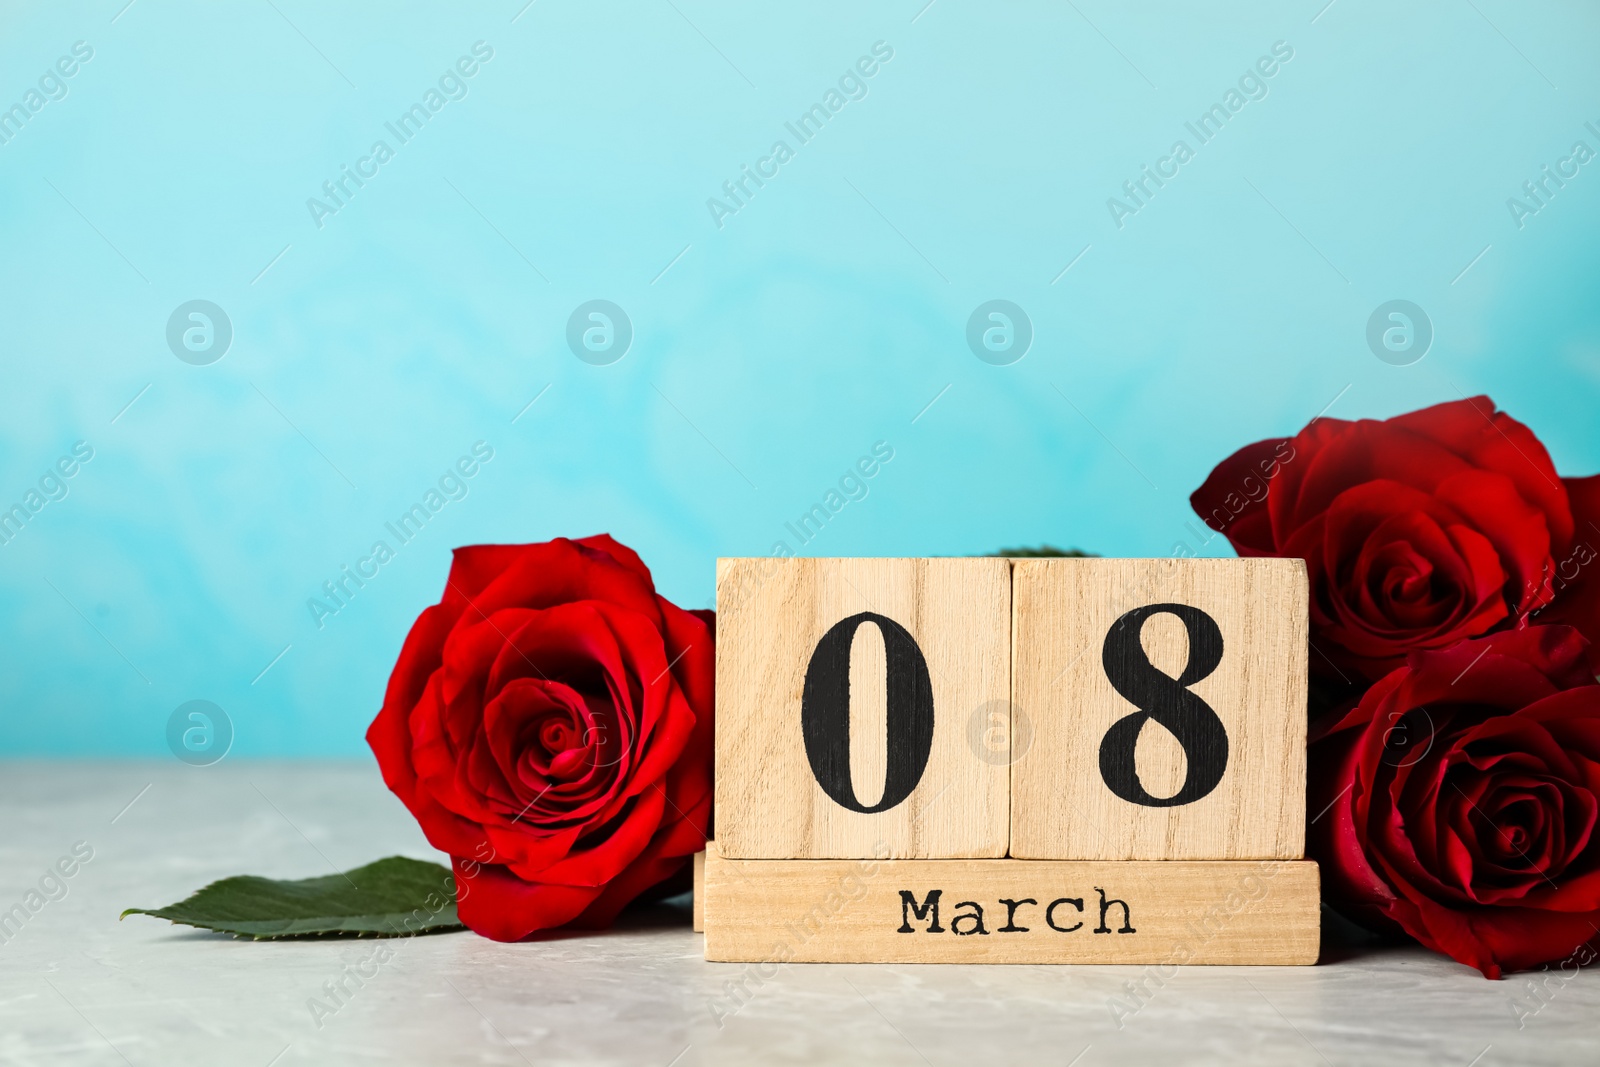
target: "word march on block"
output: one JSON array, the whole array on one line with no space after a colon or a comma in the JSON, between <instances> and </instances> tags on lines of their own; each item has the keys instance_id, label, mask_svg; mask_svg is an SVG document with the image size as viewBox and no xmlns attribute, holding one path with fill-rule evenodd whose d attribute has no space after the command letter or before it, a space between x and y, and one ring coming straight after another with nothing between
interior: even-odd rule
<instances>
[{"instance_id":1,"label":"word march on block","mask_svg":"<svg viewBox=\"0 0 1600 1067\"><path fill-rule=\"evenodd\" d=\"M1319 941L1318 876L1304 849L1308 583L1302 561L1281 559L986 559L722 559L718 565L715 838L696 867L696 909L708 959L733 961L1312 964Z\"/></svg>"}]
</instances>

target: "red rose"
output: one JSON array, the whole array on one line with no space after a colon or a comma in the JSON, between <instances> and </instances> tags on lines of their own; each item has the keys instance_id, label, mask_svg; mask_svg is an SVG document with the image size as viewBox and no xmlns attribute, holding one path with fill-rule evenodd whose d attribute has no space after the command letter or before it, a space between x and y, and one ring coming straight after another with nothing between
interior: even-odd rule
<instances>
[{"instance_id":1,"label":"red rose","mask_svg":"<svg viewBox=\"0 0 1600 1067\"><path fill-rule=\"evenodd\" d=\"M1412 653L1407 665L1374 684L1352 710L1313 730L1308 798L1310 852L1322 864L1325 898L1342 910L1380 926L1399 927L1427 946L1480 969L1488 977L1563 959L1600 935L1600 689L1586 660L1586 641L1569 626L1533 626L1459 644L1447 650Z\"/></svg>"},{"instance_id":2,"label":"red rose","mask_svg":"<svg viewBox=\"0 0 1600 1067\"><path fill-rule=\"evenodd\" d=\"M433 845L453 856L461 921L484 936L507 942L558 925L607 926L623 905L684 870L689 856L704 848L712 801L713 616L680 609L656 594L650 573L632 550L604 535L528 545L482 545L456 549L443 599L420 615L408 636L388 685L383 707L366 735L388 786L408 807Z\"/></svg>"},{"instance_id":3,"label":"red rose","mask_svg":"<svg viewBox=\"0 0 1600 1067\"><path fill-rule=\"evenodd\" d=\"M1600 476L1562 480L1533 432L1479 397L1435 406L1384 421L1316 419L1293 438L1265 440L1243 448L1218 466L1190 499L1195 510L1243 556L1288 556L1306 559L1311 587L1312 663L1320 675L1353 673L1371 681L1400 665L1410 650L1446 648L1459 640L1536 621L1569 623L1600 642ZM1600 668L1600 644L1591 652Z\"/></svg>"}]
</instances>

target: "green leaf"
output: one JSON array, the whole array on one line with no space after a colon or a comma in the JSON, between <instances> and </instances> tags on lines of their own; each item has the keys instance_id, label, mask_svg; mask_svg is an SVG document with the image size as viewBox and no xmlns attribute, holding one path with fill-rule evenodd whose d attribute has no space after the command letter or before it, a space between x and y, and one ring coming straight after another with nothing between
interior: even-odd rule
<instances>
[{"instance_id":1,"label":"green leaf","mask_svg":"<svg viewBox=\"0 0 1600 1067\"><path fill-rule=\"evenodd\" d=\"M1095 558L1097 554L1074 549L1063 550L1049 545L1043 545L1036 548L1023 547L1002 549L989 555L1001 557L1024 558L1062 557L1073 558Z\"/></svg>"},{"instance_id":2,"label":"green leaf","mask_svg":"<svg viewBox=\"0 0 1600 1067\"><path fill-rule=\"evenodd\" d=\"M128 908L122 915L145 914L192 926L257 939L268 939L338 935L392 937L464 929L457 916L454 879L449 869L435 863L394 856L336 875L296 880L276 880L255 876L235 876L211 883L180 903L157 909Z\"/></svg>"}]
</instances>

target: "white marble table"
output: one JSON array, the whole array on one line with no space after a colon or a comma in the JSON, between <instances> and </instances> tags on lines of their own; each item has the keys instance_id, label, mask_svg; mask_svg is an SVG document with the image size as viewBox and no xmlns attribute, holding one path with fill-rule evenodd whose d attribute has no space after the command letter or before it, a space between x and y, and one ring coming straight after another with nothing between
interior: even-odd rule
<instances>
[{"instance_id":1,"label":"white marble table","mask_svg":"<svg viewBox=\"0 0 1600 1067\"><path fill-rule=\"evenodd\" d=\"M998 1062L1067 1065L1213 1062L1291 1064L1593 1064L1600 1060L1600 974L1549 980L1537 1001L1525 976L1498 983L1416 948L1328 949L1323 965L1298 969L1184 968L1118 1029L1109 1005L1141 968L789 965L767 980L745 982L753 994L734 1012L727 988L745 968L704 962L685 907L668 903L628 918L618 930L505 946L462 933L388 942L395 954L330 1017L315 1020L307 1002L375 949L375 941L243 942L138 916L117 922L121 907L167 904L210 880L238 872L305 878L397 853L437 858L370 764L224 762L204 769L165 763L0 763L0 912L8 910L81 840L94 854L65 884L68 891L0 941L0 1064L262 1065L401 1063L694 1065L819 1062L952 1065Z\"/></svg>"}]
</instances>

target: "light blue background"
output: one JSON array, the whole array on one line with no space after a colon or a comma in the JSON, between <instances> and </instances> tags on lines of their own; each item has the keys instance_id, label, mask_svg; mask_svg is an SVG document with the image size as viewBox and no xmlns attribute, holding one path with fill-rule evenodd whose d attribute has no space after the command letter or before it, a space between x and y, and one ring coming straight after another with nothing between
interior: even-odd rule
<instances>
[{"instance_id":1,"label":"light blue background","mask_svg":"<svg viewBox=\"0 0 1600 1067\"><path fill-rule=\"evenodd\" d=\"M357 754L409 622L440 593L452 545L610 532L640 550L670 598L709 606L716 555L765 554L876 440L895 456L803 551L817 555L964 554L1041 541L1119 555L1167 555L1181 539L1204 552L1186 497L1215 463L1244 442L1294 431L1318 414L1376 417L1483 391L1543 436L1563 474L1600 471L1600 160L1590 164L1519 230L1505 201L1600 124L1600 12L1590 5L1355 0L1131 8L1112 4L835 4L785 8L700 1L377 6L264 0L227 4L8 5L0 21L0 106L9 106L80 39L95 55L0 151L0 506L10 507L79 439L95 456L0 554L0 753L163 755L168 715L190 698L216 701L235 722L234 756ZM318 629L306 604L480 439L495 457L344 609ZM319 230L305 205L412 103L479 39L495 51L467 87ZM1277 40L1294 58L1120 230L1105 202L1158 157ZM963 337L973 308L995 297L1017 302L1033 320L1033 348L1010 367L981 363ZM225 359L206 367L181 363L164 341L168 315L191 298L219 303L236 333ZM591 367L566 347L568 314L594 297L626 308L637 335L620 363ZM1394 297L1421 304L1437 334L1424 360L1400 368L1366 347L1367 316ZM805 146L784 130L880 39L894 58ZM719 230L705 202L782 137L796 156Z\"/></svg>"}]
</instances>

